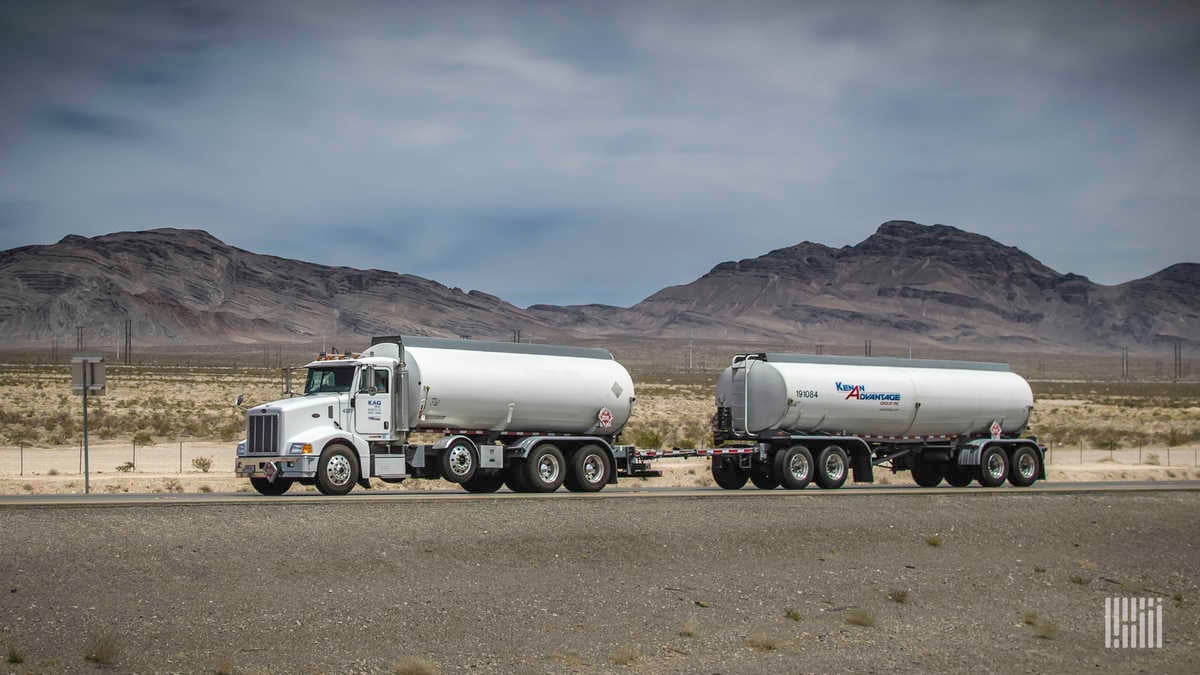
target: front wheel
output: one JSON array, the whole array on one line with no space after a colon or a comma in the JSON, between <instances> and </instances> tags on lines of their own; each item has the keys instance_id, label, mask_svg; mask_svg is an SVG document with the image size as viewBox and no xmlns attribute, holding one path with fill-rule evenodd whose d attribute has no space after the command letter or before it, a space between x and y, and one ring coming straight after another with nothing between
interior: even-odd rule
<instances>
[{"instance_id":1,"label":"front wheel","mask_svg":"<svg viewBox=\"0 0 1200 675\"><path fill-rule=\"evenodd\" d=\"M586 445L575 452L571 458L569 470L564 483L569 490L575 492L596 492L601 490L609 481L611 474L611 463L607 454L599 445Z\"/></svg>"},{"instance_id":2,"label":"front wheel","mask_svg":"<svg viewBox=\"0 0 1200 675\"><path fill-rule=\"evenodd\" d=\"M750 472L739 467L736 460L730 461L726 459L713 460L711 470L714 481L723 489L734 490L742 488L750 477Z\"/></svg>"},{"instance_id":3,"label":"front wheel","mask_svg":"<svg viewBox=\"0 0 1200 675\"><path fill-rule=\"evenodd\" d=\"M341 444L332 444L324 450L318 463L316 486L322 494L331 495L344 495L349 493L353 488L359 477L359 467L357 455L351 448Z\"/></svg>"},{"instance_id":4,"label":"front wheel","mask_svg":"<svg viewBox=\"0 0 1200 675\"><path fill-rule=\"evenodd\" d=\"M438 460L440 473L445 480L454 483L464 483L470 480L476 473L479 463L479 454L473 442L460 438L452 443L443 451Z\"/></svg>"},{"instance_id":5,"label":"front wheel","mask_svg":"<svg viewBox=\"0 0 1200 675\"><path fill-rule=\"evenodd\" d=\"M1027 487L1031 485L1037 480L1040 473L1041 464L1037 454L1034 450L1028 447L1021 447L1014 452L1008 477L1009 482L1016 487Z\"/></svg>"},{"instance_id":6,"label":"front wheel","mask_svg":"<svg viewBox=\"0 0 1200 675\"><path fill-rule=\"evenodd\" d=\"M985 487L998 487L1004 482L1008 475L1008 458L1003 448L994 445L984 449L980 457L980 466L979 483Z\"/></svg>"},{"instance_id":7,"label":"front wheel","mask_svg":"<svg viewBox=\"0 0 1200 675\"><path fill-rule=\"evenodd\" d=\"M294 479L289 478L277 477L273 482L265 478L260 478L252 477L250 480L251 485L258 493L268 496L277 496L286 493L291 486Z\"/></svg>"}]
</instances>

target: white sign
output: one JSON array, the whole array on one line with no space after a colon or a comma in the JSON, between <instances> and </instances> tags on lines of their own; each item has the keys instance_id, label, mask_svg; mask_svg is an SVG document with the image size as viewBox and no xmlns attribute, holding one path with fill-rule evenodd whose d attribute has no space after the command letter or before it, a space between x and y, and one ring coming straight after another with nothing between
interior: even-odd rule
<instances>
[{"instance_id":1,"label":"white sign","mask_svg":"<svg viewBox=\"0 0 1200 675\"><path fill-rule=\"evenodd\" d=\"M82 394L86 386L89 396L104 395L106 390L106 383L104 357L99 355L78 355L73 357L71 362L72 370L72 393Z\"/></svg>"}]
</instances>

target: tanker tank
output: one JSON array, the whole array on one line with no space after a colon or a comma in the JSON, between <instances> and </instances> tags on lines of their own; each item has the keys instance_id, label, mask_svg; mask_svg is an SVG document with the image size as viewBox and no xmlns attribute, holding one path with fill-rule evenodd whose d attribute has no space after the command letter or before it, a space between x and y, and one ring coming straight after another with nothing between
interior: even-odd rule
<instances>
[{"instance_id":1,"label":"tanker tank","mask_svg":"<svg viewBox=\"0 0 1200 675\"><path fill-rule=\"evenodd\" d=\"M716 395L718 409L728 408L733 434L751 436L773 432L900 437L995 435L1018 435L1028 423L1034 401L1029 384L1006 364L971 362L765 353L746 356L723 371L719 378ZM992 433L993 422L999 425L999 434Z\"/></svg>"}]
</instances>

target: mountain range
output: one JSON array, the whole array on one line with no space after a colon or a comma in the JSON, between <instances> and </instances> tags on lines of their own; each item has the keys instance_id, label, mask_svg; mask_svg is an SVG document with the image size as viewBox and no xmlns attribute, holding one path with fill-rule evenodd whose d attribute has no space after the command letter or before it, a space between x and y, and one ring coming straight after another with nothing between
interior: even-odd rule
<instances>
[{"instance_id":1,"label":"mountain range","mask_svg":"<svg viewBox=\"0 0 1200 675\"><path fill-rule=\"evenodd\" d=\"M250 252L228 245L202 230L164 229L116 233L88 238L71 235L52 245L27 246L0 252L0 332L10 346L44 344L49 337L72 338L78 325L100 339L111 339L130 318L138 344L188 344L304 342L336 337L404 333L508 339L516 329L537 334L539 341L569 341L599 338L686 338L757 341L803 338L832 344L871 338L902 342L1014 350L1026 348L1104 350L1130 344L1159 350L1179 340L1193 344L1200 333L1200 264L1180 263L1143 278L1116 285L1099 285L1080 275L1057 272L1019 249L954 227L889 220L859 244L835 248L808 241L746 260L722 262L691 283L664 288L629 308L600 305L534 305L523 309L485 292L448 287L430 279L385 271L334 267Z\"/></svg>"}]
</instances>

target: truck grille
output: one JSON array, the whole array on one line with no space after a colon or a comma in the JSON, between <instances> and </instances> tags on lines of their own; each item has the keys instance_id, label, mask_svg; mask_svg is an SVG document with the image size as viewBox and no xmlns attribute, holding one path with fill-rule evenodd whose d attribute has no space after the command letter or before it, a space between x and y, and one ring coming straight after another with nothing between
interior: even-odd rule
<instances>
[{"instance_id":1,"label":"truck grille","mask_svg":"<svg viewBox=\"0 0 1200 675\"><path fill-rule=\"evenodd\" d=\"M277 413L248 415L247 444L247 454L277 454L281 453L280 442L280 419Z\"/></svg>"}]
</instances>

